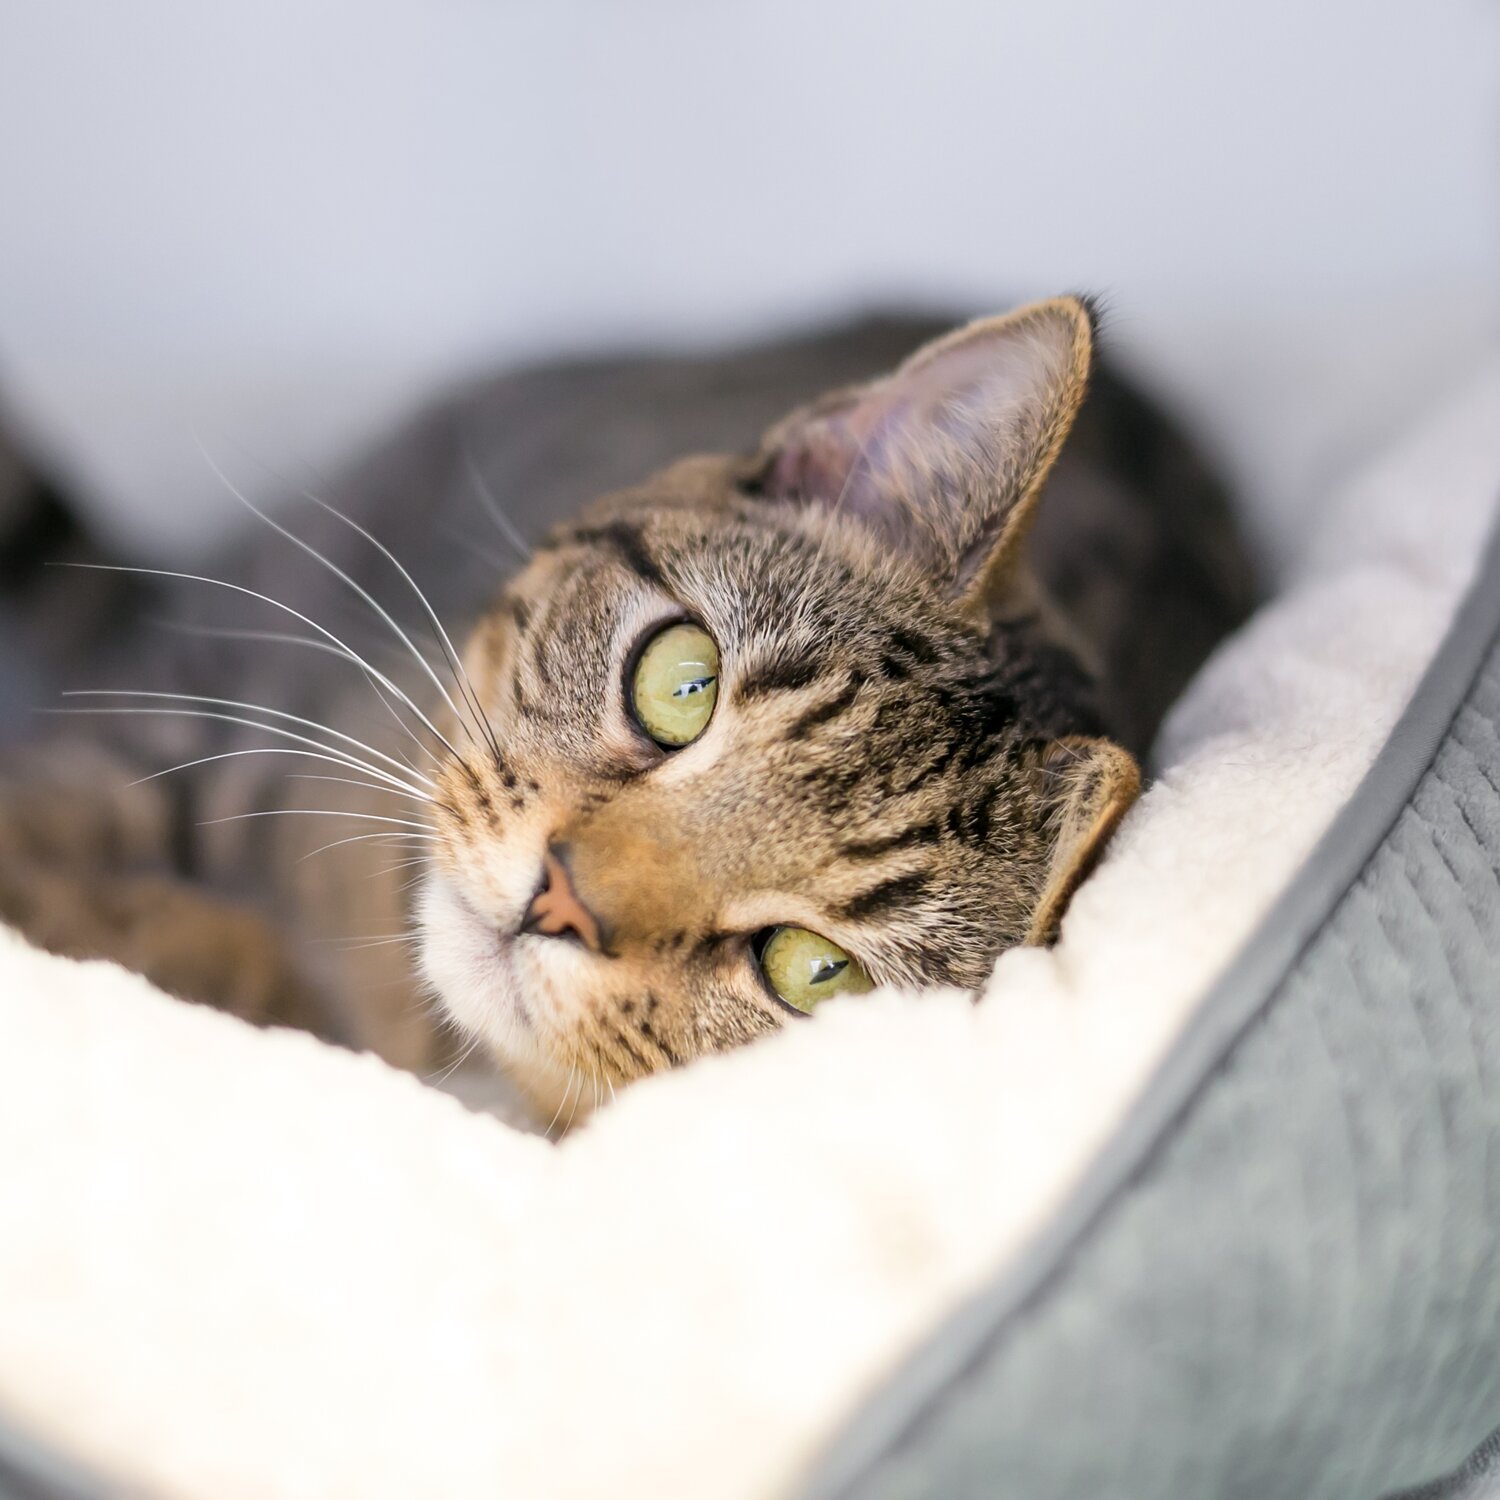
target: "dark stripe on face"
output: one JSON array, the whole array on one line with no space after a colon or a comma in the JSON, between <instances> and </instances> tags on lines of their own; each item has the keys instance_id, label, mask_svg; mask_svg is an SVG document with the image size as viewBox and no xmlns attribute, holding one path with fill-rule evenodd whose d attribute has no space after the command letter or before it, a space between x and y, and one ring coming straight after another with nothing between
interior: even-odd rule
<instances>
[{"instance_id":1,"label":"dark stripe on face","mask_svg":"<svg viewBox=\"0 0 1500 1500\"><path fill-rule=\"evenodd\" d=\"M554 621L563 592L563 588L555 588L545 601L535 634L538 638L529 657L530 662L545 688L553 685L553 677L546 658L554 633Z\"/></svg>"},{"instance_id":2,"label":"dark stripe on face","mask_svg":"<svg viewBox=\"0 0 1500 1500\"><path fill-rule=\"evenodd\" d=\"M998 756L1008 753L1014 741L1014 735L1011 726L1007 725L1000 728L986 731L977 736L963 751L958 758L959 769L965 772L971 772L985 767Z\"/></svg>"},{"instance_id":3,"label":"dark stripe on face","mask_svg":"<svg viewBox=\"0 0 1500 1500\"><path fill-rule=\"evenodd\" d=\"M854 922L884 915L895 909L907 907L927 890L930 882L927 874L913 873L896 877L881 883L846 903L839 914L843 920Z\"/></svg>"},{"instance_id":4,"label":"dark stripe on face","mask_svg":"<svg viewBox=\"0 0 1500 1500\"><path fill-rule=\"evenodd\" d=\"M992 793L977 802L971 809L968 824L970 840L976 847L981 847L987 843L990 834L993 799L996 794Z\"/></svg>"},{"instance_id":5,"label":"dark stripe on face","mask_svg":"<svg viewBox=\"0 0 1500 1500\"><path fill-rule=\"evenodd\" d=\"M957 751L950 745L939 750L934 757L918 769L899 786L893 788L898 795L904 795L916 790L934 777L942 774L953 760Z\"/></svg>"},{"instance_id":6,"label":"dark stripe on face","mask_svg":"<svg viewBox=\"0 0 1500 1500\"><path fill-rule=\"evenodd\" d=\"M826 805L824 811L829 814L842 810L864 786L869 768L861 763L836 765L816 765L797 773L795 780L809 789L810 794L821 798ZM844 757L845 762L852 761L853 757Z\"/></svg>"},{"instance_id":7,"label":"dark stripe on face","mask_svg":"<svg viewBox=\"0 0 1500 1500\"><path fill-rule=\"evenodd\" d=\"M922 664L932 664L938 660L938 652L933 643L926 638L910 631L898 627L891 632L890 639L892 646Z\"/></svg>"},{"instance_id":8,"label":"dark stripe on face","mask_svg":"<svg viewBox=\"0 0 1500 1500\"><path fill-rule=\"evenodd\" d=\"M932 690L934 699L943 712L962 721L969 736L991 733L1012 723L1020 717L1020 704L1005 684L992 674L953 685L936 687Z\"/></svg>"},{"instance_id":9,"label":"dark stripe on face","mask_svg":"<svg viewBox=\"0 0 1500 1500\"><path fill-rule=\"evenodd\" d=\"M623 521L616 521L602 527L577 530L571 538L577 545L609 547L643 582L665 589L665 579L657 562L645 545L639 529Z\"/></svg>"},{"instance_id":10,"label":"dark stripe on face","mask_svg":"<svg viewBox=\"0 0 1500 1500\"><path fill-rule=\"evenodd\" d=\"M852 706L865 680L862 673L855 672L851 676L846 688L832 699L814 707L798 717L786 731L785 738L791 742L804 738L814 729L838 717Z\"/></svg>"},{"instance_id":11,"label":"dark stripe on face","mask_svg":"<svg viewBox=\"0 0 1500 1500\"><path fill-rule=\"evenodd\" d=\"M660 1052L672 1066L680 1066L684 1059L680 1053L662 1036L654 1029L652 1023L647 1019L643 1019L639 1022L638 1029L643 1038Z\"/></svg>"},{"instance_id":12,"label":"dark stripe on face","mask_svg":"<svg viewBox=\"0 0 1500 1500\"><path fill-rule=\"evenodd\" d=\"M990 824L990 807L987 800L981 799L978 803L968 808L966 816L966 841L976 847L982 847L988 839Z\"/></svg>"},{"instance_id":13,"label":"dark stripe on face","mask_svg":"<svg viewBox=\"0 0 1500 1500\"><path fill-rule=\"evenodd\" d=\"M736 936L736 934L718 930L710 930L691 940L695 958L704 959L708 958L726 943ZM687 941L687 934L682 934L683 938ZM680 947L687 946L685 941Z\"/></svg>"},{"instance_id":14,"label":"dark stripe on face","mask_svg":"<svg viewBox=\"0 0 1500 1500\"><path fill-rule=\"evenodd\" d=\"M655 1071L651 1064L631 1042L622 1030L607 1022L601 1022L606 1033L630 1059L643 1075Z\"/></svg>"},{"instance_id":15,"label":"dark stripe on face","mask_svg":"<svg viewBox=\"0 0 1500 1500\"><path fill-rule=\"evenodd\" d=\"M736 696L743 702L779 691L790 691L807 687L819 678L822 670L821 664L811 657L774 660L741 679Z\"/></svg>"},{"instance_id":16,"label":"dark stripe on face","mask_svg":"<svg viewBox=\"0 0 1500 1500\"><path fill-rule=\"evenodd\" d=\"M938 843L943 833L937 823L929 822L910 827L897 833L871 840L842 845L839 852L842 856L854 859L874 858L895 851Z\"/></svg>"},{"instance_id":17,"label":"dark stripe on face","mask_svg":"<svg viewBox=\"0 0 1500 1500\"><path fill-rule=\"evenodd\" d=\"M940 654L935 644L925 637L908 629L896 628L888 635L889 647L877 658L880 671L887 680L900 681L910 678L916 668L929 667L940 660Z\"/></svg>"}]
</instances>

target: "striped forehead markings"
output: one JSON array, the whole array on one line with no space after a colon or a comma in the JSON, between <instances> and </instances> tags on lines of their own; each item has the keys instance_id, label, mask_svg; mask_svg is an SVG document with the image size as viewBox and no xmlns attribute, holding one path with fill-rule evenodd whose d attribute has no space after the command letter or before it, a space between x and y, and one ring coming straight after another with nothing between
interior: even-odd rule
<instances>
[{"instance_id":1,"label":"striped forehead markings","mask_svg":"<svg viewBox=\"0 0 1500 1500\"><path fill-rule=\"evenodd\" d=\"M844 688L832 697L812 707L799 716L784 732L784 738L790 742L804 738L813 730L838 718L853 705L866 680L862 672L855 670L851 674Z\"/></svg>"},{"instance_id":2,"label":"striped forehead markings","mask_svg":"<svg viewBox=\"0 0 1500 1500\"><path fill-rule=\"evenodd\" d=\"M915 824L881 837L843 844L839 851L842 856L851 859L872 859L890 853L936 844L942 839L942 828L935 820Z\"/></svg>"},{"instance_id":3,"label":"striped forehead markings","mask_svg":"<svg viewBox=\"0 0 1500 1500\"><path fill-rule=\"evenodd\" d=\"M839 911L839 916L846 922L858 922L885 915L896 909L908 907L925 893L930 885L930 877L924 873L916 872L893 877L877 884L846 902Z\"/></svg>"},{"instance_id":4,"label":"striped forehead markings","mask_svg":"<svg viewBox=\"0 0 1500 1500\"><path fill-rule=\"evenodd\" d=\"M767 696L776 692L797 690L813 685L826 670L825 663L811 655L797 656L779 656L751 670L739 679L736 694L738 700L744 702Z\"/></svg>"},{"instance_id":5,"label":"striped forehead markings","mask_svg":"<svg viewBox=\"0 0 1500 1500\"><path fill-rule=\"evenodd\" d=\"M567 536L568 543L584 547L595 546L607 548L643 581L655 587L666 589L666 580L658 562L645 542L641 527L622 520L617 520L598 527L577 528Z\"/></svg>"}]
</instances>

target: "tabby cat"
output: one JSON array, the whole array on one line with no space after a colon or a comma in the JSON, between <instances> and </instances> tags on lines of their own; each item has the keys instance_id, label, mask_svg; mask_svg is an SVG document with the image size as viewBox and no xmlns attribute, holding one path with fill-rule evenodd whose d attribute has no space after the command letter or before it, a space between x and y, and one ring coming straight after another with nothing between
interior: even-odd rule
<instances>
[{"instance_id":1,"label":"tabby cat","mask_svg":"<svg viewBox=\"0 0 1500 1500\"><path fill-rule=\"evenodd\" d=\"M441 405L335 490L291 501L227 558L176 575L84 571L45 584L111 600L90 644L69 647L93 696L71 696L61 733L9 753L0 817L0 915L51 949L116 957L171 990L264 1021L290 1021L419 1069L437 1058L433 1011L490 1051L546 1119L570 1118L626 1082L794 1023L819 1004L881 984L981 986L1002 948L1046 941L1140 785L1137 758L1190 671L1247 607L1246 575L1222 494L1185 446L1136 394L1101 372L1066 455L1094 364L1095 318L1085 300L1061 297L943 335L917 320L889 320L719 360L619 360L508 376ZM729 449L665 463L675 449ZM552 526L533 554L521 535Z\"/></svg>"}]
</instances>

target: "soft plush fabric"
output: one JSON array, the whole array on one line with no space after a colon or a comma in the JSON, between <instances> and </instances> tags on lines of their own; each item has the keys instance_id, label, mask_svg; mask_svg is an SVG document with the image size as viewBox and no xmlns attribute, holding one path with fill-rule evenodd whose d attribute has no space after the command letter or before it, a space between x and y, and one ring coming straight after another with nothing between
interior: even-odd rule
<instances>
[{"instance_id":1,"label":"soft plush fabric","mask_svg":"<svg viewBox=\"0 0 1500 1500\"><path fill-rule=\"evenodd\" d=\"M378 1064L172 1002L119 971L44 958L9 939L0 953L0 1415L94 1468L175 1496L664 1495L764 1496L786 1489L884 1370L1039 1226L1101 1145L1173 1037L1366 770L1432 653L1474 564L1500 479L1500 367L1313 517L1296 576L1202 674L1167 726L1157 779L1074 904L1057 948L1007 953L980 1006L959 995L880 995L830 1009L758 1047L641 1085L558 1148L522 1135Z\"/></svg>"}]
</instances>

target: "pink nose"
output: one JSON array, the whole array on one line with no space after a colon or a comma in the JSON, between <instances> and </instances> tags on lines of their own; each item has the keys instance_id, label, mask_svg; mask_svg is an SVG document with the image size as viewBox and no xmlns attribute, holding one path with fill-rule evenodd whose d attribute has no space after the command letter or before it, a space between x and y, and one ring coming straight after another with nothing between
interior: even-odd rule
<instances>
[{"instance_id":1,"label":"pink nose","mask_svg":"<svg viewBox=\"0 0 1500 1500\"><path fill-rule=\"evenodd\" d=\"M559 855L550 846L543 856L543 883L530 904L522 924L522 930L550 936L561 936L571 932L594 952L601 951L602 945L598 922L577 897L566 869Z\"/></svg>"}]
</instances>

